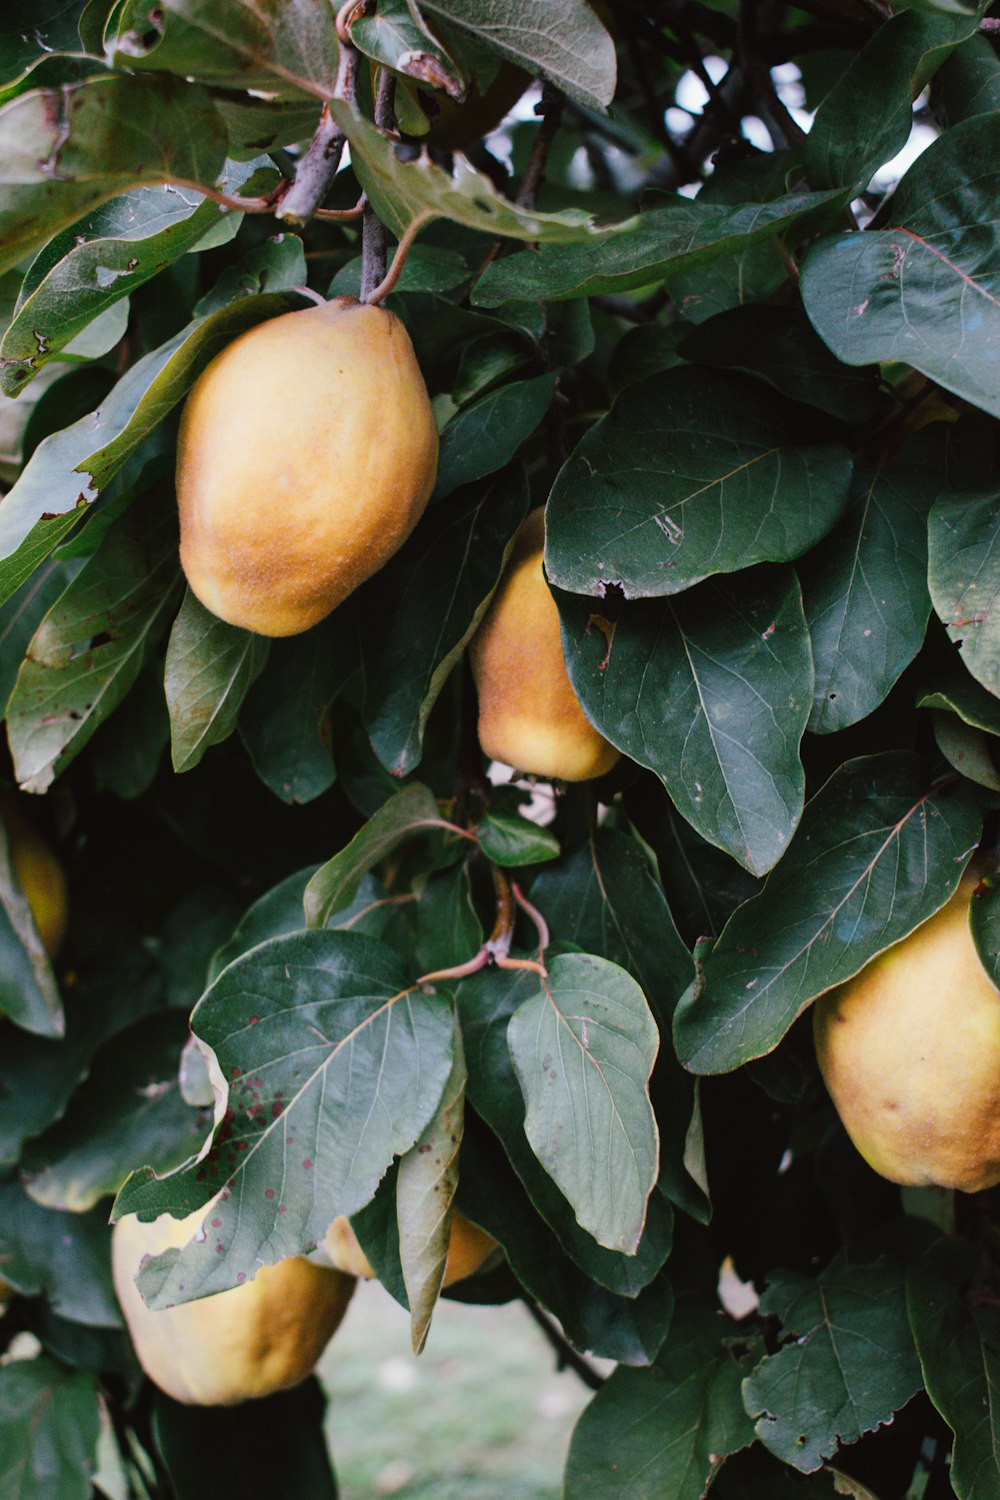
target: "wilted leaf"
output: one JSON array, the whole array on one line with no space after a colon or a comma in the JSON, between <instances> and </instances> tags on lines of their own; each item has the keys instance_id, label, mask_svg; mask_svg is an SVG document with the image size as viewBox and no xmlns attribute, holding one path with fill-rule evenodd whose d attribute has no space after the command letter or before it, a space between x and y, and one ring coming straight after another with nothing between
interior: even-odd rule
<instances>
[{"instance_id":1,"label":"wilted leaf","mask_svg":"<svg viewBox=\"0 0 1000 1500\"><path fill-rule=\"evenodd\" d=\"M678 593L711 574L736 571L759 561L786 561L801 555L829 532L847 503L852 461L840 443L809 443L803 434L801 412L758 384L738 376L693 368L676 368L631 388L585 436L557 477L547 504L545 566L551 583L579 594L602 595L607 585L618 584L627 599Z\"/></svg>"},{"instance_id":2,"label":"wilted leaf","mask_svg":"<svg viewBox=\"0 0 1000 1500\"><path fill-rule=\"evenodd\" d=\"M980 813L965 789L929 789L920 764L914 756L893 752L845 763L807 805L794 842L760 893L735 911L675 1013L674 1036L679 1058L695 1073L725 1072L772 1050L814 998L858 972L871 958L902 938L943 905L953 893L981 834Z\"/></svg>"},{"instance_id":3,"label":"wilted leaf","mask_svg":"<svg viewBox=\"0 0 1000 1500\"><path fill-rule=\"evenodd\" d=\"M507 1040L526 1104L525 1131L535 1153L574 1208L579 1222L602 1245L634 1255L644 1228L647 1201L658 1174L658 1134L647 1088L659 1043L658 1031L641 990L625 969L589 954L557 956L535 995L524 1000L510 1021Z\"/></svg>"}]
</instances>

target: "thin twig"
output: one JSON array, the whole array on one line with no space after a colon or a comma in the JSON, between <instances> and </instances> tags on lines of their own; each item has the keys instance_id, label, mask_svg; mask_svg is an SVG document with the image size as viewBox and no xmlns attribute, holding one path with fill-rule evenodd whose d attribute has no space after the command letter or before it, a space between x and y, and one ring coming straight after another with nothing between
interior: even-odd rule
<instances>
[{"instance_id":1,"label":"thin twig","mask_svg":"<svg viewBox=\"0 0 1000 1500\"><path fill-rule=\"evenodd\" d=\"M380 293L376 301L388 294L382 288L386 280L387 236L385 227L370 205L366 205L363 216L360 300L365 303L372 301L374 293ZM376 91L374 121L379 129L391 129L394 123L395 76L384 67L380 72Z\"/></svg>"},{"instance_id":2,"label":"thin twig","mask_svg":"<svg viewBox=\"0 0 1000 1500\"><path fill-rule=\"evenodd\" d=\"M339 168L345 144L343 132L333 118L327 101L323 106L319 123L308 148L298 163L293 180L286 190L276 211L276 217L296 227L302 227L315 213L327 195Z\"/></svg>"},{"instance_id":3,"label":"thin twig","mask_svg":"<svg viewBox=\"0 0 1000 1500\"><path fill-rule=\"evenodd\" d=\"M605 1378L582 1356L566 1340L554 1323L535 1301L525 1297L523 1303L557 1355L558 1368L570 1368L592 1390L599 1390L605 1382Z\"/></svg>"},{"instance_id":4,"label":"thin twig","mask_svg":"<svg viewBox=\"0 0 1000 1500\"><path fill-rule=\"evenodd\" d=\"M318 209L314 211L313 217L320 220L329 221L341 221L357 219L362 216L367 206L367 197L363 192L357 203L351 208L338 210L330 209Z\"/></svg>"},{"instance_id":5,"label":"thin twig","mask_svg":"<svg viewBox=\"0 0 1000 1500\"><path fill-rule=\"evenodd\" d=\"M535 112L541 116L541 123L535 138L519 191L515 200L519 207L533 208L538 191L543 181L551 147L562 120L564 102L562 94L550 85L544 84L542 96Z\"/></svg>"},{"instance_id":6,"label":"thin twig","mask_svg":"<svg viewBox=\"0 0 1000 1500\"><path fill-rule=\"evenodd\" d=\"M437 216L428 210L413 219L398 242L391 265L386 272L384 266L384 251L382 264L384 273L381 281L366 295L364 291L364 276L362 280L362 291L361 300L371 305L376 305L385 299L394 288L400 276L413 243L420 231ZM369 222L366 213L365 226Z\"/></svg>"}]
</instances>

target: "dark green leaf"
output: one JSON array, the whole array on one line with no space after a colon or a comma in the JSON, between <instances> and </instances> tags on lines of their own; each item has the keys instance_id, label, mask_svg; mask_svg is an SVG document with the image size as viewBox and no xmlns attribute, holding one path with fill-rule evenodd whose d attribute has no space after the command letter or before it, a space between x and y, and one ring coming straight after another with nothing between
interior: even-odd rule
<instances>
[{"instance_id":1,"label":"dark green leaf","mask_svg":"<svg viewBox=\"0 0 1000 1500\"><path fill-rule=\"evenodd\" d=\"M455 62L424 22L418 10L409 6L406 0L384 0L374 12L356 12L349 20L349 34L356 48L374 61L432 88L443 90L450 98L462 99L466 93L466 84Z\"/></svg>"},{"instance_id":2,"label":"dark green leaf","mask_svg":"<svg viewBox=\"0 0 1000 1500\"><path fill-rule=\"evenodd\" d=\"M594 628L591 601L557 594L563 626L563 648L572 685L592 721L610 742L661 777L679 811L706 839L727 851L754 874L762 874L782 857L801 816L805 781L798 750L813 700L813 668L799 585L791 570L764 569L702 584L683 597L624 605L613 625Z\"/></svg>"},{"instance_id":3,"label":"dark green leaf","mask_svg":"<svg viewBox=\"0 0 1000 1500\"><path fill-rule=\"evenodd\" d=\"M559 857L560 843L550 831L521 817L503 812L489 812L485 814L475 830L482 852L496 865L515 867L540 863Z\"/></svg>"},{"instance_id":4,"label":"dark green leaf","mask_svg":"<svg viewBox=\"0 0 1000 1500\"><path fill-rule=\"evenodd\" d=\"M815 697L808 728L815 733L833 733L862 719L879 705L922 644L930 611L930 598L927 587L927 514L942 482L937 473L903 459L881 468L860 461L853 477L851 506L839 527L803 567L803 593L816 673Z\"/></svg>"},{"instance_id":5,"label":"dark green leaf","mask_svg":"<svg viewBox=\"0 0 1000 1500\"><path fill-rule=\"evenodd\" d=\"M928 580L934 607L952 639L961 650L963 664L971 675L994 695L1000 697L1000 630L995 603L1000 587L1000 560L997 556L996 540L1000 519L1000 502L992 489L984 493L942 495L931 508L928 535L929 553Z\"/></svg>"},{"instance_id":6,"label":"dark green leaf","mask_svg":"<svg viewBox=\"0 0 1000 1500\"><path fill-rule=\"evenodd\" d=\"M267 663L270 641L217 619L188 588L168 641L164 674L165 693L170 716L173 769L177 772L188 771L199 763L206 750L232 733L245 696Z\"/></svg>"},{"instance_id":7,"label":"dark green leaf","mask_svg":"<svg viewBox=\"0 0 1000 1500\"><path fill-rule=\"evenodd\" d=\"M511 7L507 0L424 0L423 9L471 32L507 58L543 78L587 108L600 109L609 104L615 91L616 73L614 44L606 28L585 0L547 0L545 13Z\"/></svg>"},{"instance_id":8,"label":"dark green leaf","mask_svg":"<svg viewBox=\"0 0 1000 1500\"><path fill-rule=\"evenodd\" d=\"M17 1181L0 1185L0 1262L5 1280L24 1296L44 1295L62 1317L90 1326L113 1328L121 1326L121 1317L112 1284L110 1247L111 1241L106 1206L81 1215L41 1207L30 1199Z\"/></svg>"},{"instance_id":9,"label":"dark green leaf","mask_svg":"<svg viewBox=\"0 0 1000 1500\"><path fill-rule=\"evenodd\" d=\"M974 680L960 663L956 662L951 670L934 674L917 696L917 706L955 713L967 724L993 735L1000 735L1000 701Z\"/></svg>"},{"instance_id":10,"label":"dark green leaf","mask_svg":"<svg viewBox=\"0 0 1000 1500\"><path fill-rule=\"evenodd\" d=\"M389 799L355 836L347 847L321 867L310 881L305 894L305 912L309 927L323 927L331 916L349 903L354 896L364 875L405 840L422 831L447 828L432 793L420 783L411 783Z\"/></svg>"},{"instance_id":11,"label":"dark green leaf","mask_svg":"<svg viewBox=\"0 0 1000 1500\"><path fill-rule=\"evenodd\" d=\"M26 790L45 791L128 693L167 625L178 591L176 524L172 510L147 496L118 521L38 627L8 705L8 733L18 781Z\"/></svg>"},{"instance_id":12,"label":"dark green leaf","mask_svg":"<svg viewBox=\"0 0 1000 1500\"><path fill-rule=\"evenodd\" d=\"M50 560L43 563L8 600L0 609L0 715L4 711L29 643L40 621L71 581L79 566Z\"/></svg>"},{"instance_id":13,"label":"dark green leaf","mask_svg":"<svg viewBox=\"0 0 1000 1500\"><path fill-rule=\"evenodd\" d=\"M462 862L447 870L431 874L421 886L418 896L417 919L416 963L420 972L425 974L465 963L477 953L483 940L482 928L473 904L470 878L467 864Z\"/></svg>"},{"instance_id":14,"label":"dark green leaf","mask_svg":"<svg viewBox=\"0 0 1000 1500\"><path fill-rule=\"evenodd\" d=\"M172 1170L197 1151L211 1125L211 1119L190 1109L180 1095L178 1073L181 1049L188 1033L186 1017L179 1009L150 1016L119 1033L97 1053L88 1080L80 1087L63 1119L29 1146L20 1166L29 1195L44 1207L83 1212L95 1206L102 1197L115 1195L138 1159L150 1163L159 1175Z\"/></svg>"},{"instance_id":15,"label":"dark green leaf","mask_svg":"<svg viewBox=\"0 0 1000 1500\"><path fill-rule=\"evenodd\" d=\"M680 1059L695 1073L726 1072L773 1049L794 1021L819 994L857 973L871 958L905 936L949 900L979 839L981 824L976 806L963 788L929 791L920 763L909 754L890 752L846 763L809 803L791 847L760 893L737 909L704 962L698 979L681 1001L675 1016L675 1042Z\"/></svg>"},{"instance_id":16,"label":"dark green leaf","mask_svg":"<svg viewBox=\"0 0 1000 1500\"><path fill-rule=\"evenodd\" d=\"M510 461L539 425L552 402L555 392L555 376L541 375L528 380L502 386L460 411L447 425L442 436L434 498L440 501L461 486L496 472Z\"/></svg>"},{"instance_id":17,"label":"dark green leaf","mask_svg":"<svg viewBox=\"0 0 1000 1500\"><path fill-rule=\"evenodd\" d=\"M872 229L824 238L804 257L800 286L806 309L820 335L838 358L851 366L893 360L909 363L939 384L995 416L1000 415L1000 260L996 251L1000 229L1000 114L991 112L958 123L931 144L907 172Z\"/></svg>"},{"instance_id":18,"label":"dark green leaf","mask_svg":"<svg viewBox=\"0 0 1000 1500\"><path fill-rule=\"evenodd\" d=\"M768 203L731 205L676 198L654 200L655 206L634 218L589 235L585 244L551 245L494 261L476 284L472 301L481 306L496 306L514 297L543 300L617 293L657 284L675 274L691 271L802 226L807 219L835 211L844 198L841 192L787 194Z\"/></svg>"},{"instance_id":19,"label":"dark green leaf","mask_svg":"<svg viewBox=\"0 0 1000 1500\"><path fill-rule=\"evenodd\" d=\"M337 776L330 749L327 711L350 674L356 651L354 614L340 608L314 628L298 636L272 641L267 665L246 698L240 717L240 732L259 777L286 803L308 803L332 786Z\"/></svg>"},{"instance_id":20,"label":"dark green leaf","mask_svg":"<svg viewBox=\"0 0 1000 1500\"><path fill-rule=\"evenodd\" d=\"M145 184L173 183L192 187L213 183L223 167L226 149L225 125L206 91L179 79L108 75L54 89L37 89L18 96L0 109L0 160L5 163L0 179L0 271L16 264L24 255L111 198Z\"/></svg>"},{"instance_id":21,"label":"dark green leaf","mask_svg":"<svg viewBox=\"0 0 1000 1500\"><path fill-rule=\"evenodd\" d=\"M992 874L978 889L969 909L969 920L973 939L980 958L992 982L1000 989L1000 896L1000 886L996 886Z\"/></svg>"},{"instance_id":22,"label":"dark green leaf","mask_svg":"<svg viewBox=\"0 0 1000 1500\"><path fill-rule=\"evenodd\" d=\"M410 1149L433 1115L452 1065L454 1039L453 1007L448 999L412 988L397 956L387 946L355 933L307 931L266 941L225 968L192 1013L192 1031L212 1053L215 1086L227 1092L217 1108L219 1122L212 1148L204 1159L158 1181L147 1171L134 1175L117 1196L115 1214L196 1208L224 1188L214 1207L212 1231L178 1253L169 1251L145 1264L142 1291L152 1306L182 1302L239 1284L260 1266L315 1247L336 1215L353 1213L369 1201L392 1158Z\"/></svg>"},{"instance_id":23,"label":"dark green leaf","mask_svg":"<svg viewBox=\"0 0 1000 1500\"><path fill-rule=\"evenodd\" d=\"M555 957L536 992L522 1001L508 1027L508 1045L526 1104L525 1131L533 1150L575 1210L579 1222L603 1246L634 1255L643 1232L647 1202L658 1175L658 1132L647 1089L659 1043L658 1031L641 989L626 971L594 955L572 954Z\"/></svg>"},{"instance_id":24,"label":"dark green leaf","mask_svg":"<svg viewBox=\"0 0 1000 1500\"><path fill-rule=\"evenodd\" d=\"M905 147L912 125L912 103L956 46L976 33L979 14L923 14L911 9L881 26L838 80L819 109L808 136L805 161L808 180L815 188L849 187L864 188L877 168Z\"/></svg>"},{"instance_id":25,"label":"dark green leaf","mask_svg":"<svg viewBox=\"0 0 1000 1500\"><path fill-rule=\"evenodd\" d=\"M874 368L852 369L835 359L799 308L747 304L711 317L683 339L677 351L684 359L758 376L786 397L815 407L843 421L854 423L870 420L879 409L878 371Z\"/></svg>"},{"instance_id":26,"label":"dark green leaf","mask_svg":"<svg viewBox=\"0 0 1000 1500\"><path fill-rule=\"evenodd\" d=\"M86 0L8 0L0 25L0 81L7 82L27 68L40 52L74 51L80 45L77 24Z\"/></svg>"},{"instance_id":27,"label":"dark green leaf","mask_svg":"<svg viewBox=\"0 0 1000 1500\"><path fill-rule=\"evenodd\" d=\"M711 574L734 571L759 561L785 561L799 556L828 533L847 503L851 461L839 443L804 443L801 413L758 384L732 374L677 367L633 388L585 436L558 475L547 505L545 567L551 583L576 593L602 595L607 584L616 583L627 598L676 594Z\"/></svg>"},{"instance_id":28,"label":"dark green leaf","mask_svg":"<svg viewBox=\"0 0 1000 1500\"><path fill-rule=\"evenodd\" d=\"M0 1369L0 1491L11 1500L88 1500L92 1493L90 1480L96 1469L96 1449L101 1426L101 1412L94 1374L68 1371L53 1359L44 1356L34 1359L18 1359Z\"/></svg>"},{"instance_id":29,"label":"dark green leaf","mask_svg":"<svg viewBox=\"0 0 1000 1500\"><path fill-rule=\"evenodd\" d=\"M365 686L365 724L374 750L382 764L395 775L405 775L419 763L427 720L452 668L483 615L498 580L514 535L528 507L527 484L520 466L448 504L432 506L414 535L361 596L361 636Z\"/></svg>"},{"instance_id":30,"label":"dark green leaf","mask_svg":"<svg viewBox=\"0 0 1000 1500\"><path fill-rule=\"evenodd\" d=\"M843 1252L816 1279L792 1272L775 1272L761 1301L761 1313L779 1317L787 1340L777 1353L762 1360L744 1384L743 1398L760 1438L773 1453L794 1467L811 1473L835 1453L839 1444L850 1444L890 1419L921 1388L920 1370L907 1318L904 1271L894 1263L851 1264Z\"/></svg>"},{"instance_id":31,"label":"dark green leaf","mask_svg":"<svg viewBox=\"0 0 1000 1500\"><path fill-rule=\"evenodd\" d=\"M700 1308L680 1306L667 1340L651 1370L616 1370L583 1413L573 1433L565 1475L565 1500L650 1500L653 1496L681 1500L701 1500L728 1456L754 1441L753 1427L742 1404L740 1388L759 1350L740 1341L739 1329L726 1318Z\"/></svg>"},{"instance_id":32,"label":"dark green leaf","mask_svg":"<svg viewBox=\"0 0 1000 1500\"><path fill-rule=\"evenodd\" d=\"M975 36L954 50L940 71L938 81L949 124L979 113L985 113L1000 109L1000 61L987 36Z\"/></svg>"},{"instance_id":33,"label":"dark green leaf","mask_svg":"<svg viewBox=\"0 0 1000 1500\"><path fill-rule=\"evenodd\" d=\"M0 1013L25 1030L47 1037L62 1037L65 1027L63 1008L57 983L28 899L17 877L12 846L17 831L8 832L0 820Z\"/></svg>"},{"instance_id":34,"label":"dark green leaf","mask_svg":"<svg viewBox=\"0 0 1000 1500\"><path fill-rule=\"evenodd\" d=\"M951 713L934 711L930 716L936 744L944 757L953 768L969 780L992 791L1000 791L1000 774L992 756L990 738L979 730L972 727Z\"/></svg>"},{"instance_id":35,"label":"dark green leaf","mask_svg":"<svg viewBox=\"0 0 1000 1500\"><path fill-rule=\"evenodd\" d=\"M927 1392L956 1435L949 1476L957 1500L992 1500L1000 1485L1000 1310L991 1298L973 1295L970 1285L976 1274L978 1258L974 1246L954 1240L939 1240L911 1265L906 1279L909 1314Z\"/></svg>"}]
</instances>

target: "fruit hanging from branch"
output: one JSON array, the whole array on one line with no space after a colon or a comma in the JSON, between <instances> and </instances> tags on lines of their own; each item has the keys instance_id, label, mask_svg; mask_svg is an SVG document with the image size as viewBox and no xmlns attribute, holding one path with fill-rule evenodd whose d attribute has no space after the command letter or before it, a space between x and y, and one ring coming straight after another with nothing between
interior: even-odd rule
<instances>
[{"instance_id":1,"label":"fruit hanging from branch","mask_svg":"<svg viewBox=\"0 0 1000 1500\"><path fill-rule=\"evenodd\" d=\"M388 560L415 528L435 483L438 440L433 412L408 334L394 313L340 297L324 305L285 314L245 332L212 361L191 390L183 412L178 445L177 488L181 533L181 563L193 593L219 619L269 637L290 636L313 627Z\"/></svg>"},{"instance_id":2,"label":"fruit hanging from branch","mask_svg":"<svg viewBox=\"0 0 1000 1500\"><path fill-rule=\"evenodd\" d=\"M855 977L822 997L814 1006L814 1035L821 1072L843 1122L861 1155L881 1175L900 1184L941 1186L975 1192L1000 1183L1000 994L988 977L976 951L969 924L970 901L976 898L977 876L966 874L954 896L938 913L870 962Z\"/></svg>"},{"instance_id":3,"label":"fruit hanging from branch","mask_svg":"<svg viewBox=\"0 0 1000 1500\"><path fill-rule=\"evenodd\" d=\"M488 610L470 644L470 662L479 697L479 740L486 755L526 773L569 781L587 780L608 772L620 755L588 720L570 684L562 649L558 610L543 571L544 511L539 507L522 523L508 564Z\"/></svg>"}]
</instances>

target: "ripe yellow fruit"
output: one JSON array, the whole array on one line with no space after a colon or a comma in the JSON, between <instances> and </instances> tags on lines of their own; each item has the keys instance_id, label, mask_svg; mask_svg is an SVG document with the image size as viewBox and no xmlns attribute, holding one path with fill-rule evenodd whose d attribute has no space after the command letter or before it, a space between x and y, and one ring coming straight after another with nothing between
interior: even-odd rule
<instances>
[{"instance_id":1,"label":"ripe yellow fruit","mask_svg":"<svg viewBox=\"0 0 1000 1500\"><path fill-rule=\"evenodd\" d=\"M16 798L6 794L0 797L0 814L9 839L10 852L15 874L28 903L42 943L50 959L55 959L64 939L68 921L68 899L65 875L60 863Z\"/></svg>"},{"instance_id":2,"label":"ripe yellow fruit","mask_svg":"<svg viewBox=\"0 0 1000 1500\"><path fill-rule=\"evenodd\" d=\"M590 724L570 684L562 649L558 610L543 571L544 511L540 508L530 513L518 532L511 556L488 610L470 644L470 662L479 697L479 741L486 755L526 773L569 781L585 780L605 774L619 758L619 752Z\"/></svg>"},{"instance_id":3,"label":"ripe yellow fruit","mask_svg":"<svg viewBox=\"0 0 1000 1500\"><path fill-rule=\"evenodd\" d=\"M453 1215L443 1283L444 1288L475 1274L500 1250L497 1241L484 1230L456 1211ZM333 1265L341 1271L362 1279L371 1279L376 1275L360 1245L348 1218L340 1215L330 1226L320 1247Z\"/></svg>"},{"instance_id":4,"label":"ripe yellow fruit","mask_svg":"<svg viewBox=\"0 0 1000 1500\"><path fill-rule=\"evenodd\" d=\"M181 562L192 592L218 618L265 636L290 636L314 626L389 559L415 528L435 484L438 438L429 398L406 329L391 312L341 297L327 304L282 315L242 334L210 363L193 387L183 410L178 443L177 488L181 534Z\"/></svg>"},{"instance_id":5,"label":"ripe yellow fruit","mask_svg":"<svg viewBox=\"0 0 1000 1500\"><path fill-rule=\"evenodd\" d=\"M203 1405L233 1405L296 1386L311 1373L325 1346L341 1322L355 1285L354 1278L295 1256L259 1270L255 1278L227 1291L155 1312L144 1304L134 1281L144 1257L187 1244L211 1210L211 1205L179 1221L166 1214L145 1225L132 1215L117 1222L111 1239L114 1286L141 1366L157 1386L180 1403Z\"/></svg>"},{"instance_id":6,"label":"ripe yellow fruit","mask_svg":"<svg viewBox=\"0 0 1000 1500\"><path fill-rule=\"evenodd\" d=\"M870 962L859 974L820 999L814 1007L814 1036L821 1072L841 1118L859 1152L876 1171L893 1182L977 1191L1000 1183L1000 993L989 980L973 945L968 911L978 878L966 875L951 901L910 935Z\"/></svg>"}]
</instances>

